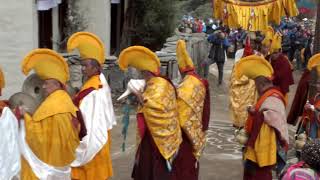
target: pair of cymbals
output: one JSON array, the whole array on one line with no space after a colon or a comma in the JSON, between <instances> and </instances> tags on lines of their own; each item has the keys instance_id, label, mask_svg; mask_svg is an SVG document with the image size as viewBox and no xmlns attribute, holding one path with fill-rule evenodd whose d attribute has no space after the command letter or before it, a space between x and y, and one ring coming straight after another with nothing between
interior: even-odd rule
<instances>
[{"instance_id":1,"label":"pair of cymbals","mask_svg":"<svg viewBox=\"0 0 320 180\"><path fill-rule=\"evenodd\" d=\"M31 74L33 75L28 76L24 82L22 88L22 92L19 92L12 95L9 99L9 105L11 109L14 109L19 106L24 108L28 113L33 114L41 102L43 101L44 97L44 93L42 88L43 82L36 74Z\"/></svg>"}]
</instances>

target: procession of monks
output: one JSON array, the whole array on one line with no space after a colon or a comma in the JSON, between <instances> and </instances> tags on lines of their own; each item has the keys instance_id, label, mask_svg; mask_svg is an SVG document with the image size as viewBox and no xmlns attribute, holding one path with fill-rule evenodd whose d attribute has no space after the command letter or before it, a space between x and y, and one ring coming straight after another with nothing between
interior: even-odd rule
<instances>
[{"instance_id":1,"label":"procession of monks","mask_svg":"<svg viewBox=\"0 0 320 180\"><path fill-rule=\"evenodd\" d=\"M12 110L19 124L19 128L25 136L21 141L21 169L18 176L23 180L50 180L57 179L102 180L110 179L113 175L112 163L110 151L112 127L116 125L116 119L113 107L110 88L102 71L102 66L105 62L104 45L98 36L88 32L79 32L72 35L69 39L67 45L68 52L79 50L81 60L82 72L85 78L85 82L79 92L73 98L66 92L66 85L70 77L68 65L62 56L50 49L36 49L27 54L21 64L21 70L27 76L32 70L42 79L45 98L33 114L23 106ZM178 40L176 51L178 66L183 79L177 87L168 78L161 76L160 69L161 65L158 56L146 47L140 46L132 46L123 50L119 56L118 64L121 70L125 71L129 68L134 68L142 73L145 84L141 91L133 91L131 95L137 97L138 104L136 117L137 125L138 144L131 178L138 180L199 180L199 160L203 153L206 143L206 133L209 127L210 113L210 97L208 81L202 78L196 73L194 64L186 49L186 44L184 40ZM263 53L248 51L235 63L232 74L230 89L230 109L234 122L234 126L240 129L245 137L245 141L241 141L243 148L244 173L243 179L271 180L273 168L280 174L286 164L286 153L289 147L289 140L286 109L288 105L288 98L289 86L293 84L292 69L286 56L281 53L281 37L269 28L262 45L270 52ZM305 133L307 137L313 139L320 138L319 118L320 100L319 96L320 88L320 54L312 57L305 72L302 76L288 119L288 123L296 124L301 115L301 120L297 135ZM8 102L0 101L1 116L8 115L2 112L8 108ZM4 88L5 82L3 74L0 70L0 89Z\"/></svg>"},{"instance_id":2,"label":"procession of monks","mask_svg":"<svg viewBox=\"0 0 320 180\"><path fill-rule=\"evenodd\" d=\"M320 137L319 100L318 96L320 91L320 54L316 54L309 60L307 69L303 73L296 92L291 108L287 117L289 87L294 84L292 64L289 61L286 55L281 52L281 36L278 32L274 32L273 27L268 27L265 33L265 37L261 44L263 52L249 48L245 49L242 57L239 61L235 62L231 76L230 91L230 108L234 126L239 129L235 138L244 146L243 152L244 170L243 180L270 180L274 177L272 173L273 169L279 179L291 180L298 179L302 177L308 179L317 179L319 173L320 161L319 155L316 155L320 148L315 145L311 148L310 144L316 144ZM299 124L295 137L294 146L299 163L295 164L287 164L287 154L289 147L289 141L288 124L296 125L298 122ZM311 156L313 156L313 160L309 160Z\"/></svg>"},{"instance_id":3,"label":"procession of monks","mask_svg":"<svg viewBox=\"0 0 320 180\"><path fill-rule=\"evenodd\" d=\"M113 176L112 162L110 153L111 139L111 131L116 122L111 96L111 91L105 77L102 73L102 66L105 60L104 47L102 42L94 33L84 32L79 32L74 34L68 39L67 48L70 53L76 49L80 52L82 71L85 81L79 92L71 98L66 89L66 85L70 77L68 65L62 56L50 49L36 49L27 54L21 64L21 70L27 76L32 70L43 82L42 87L45 93L45 98L33 114L24 105L12 110L18 120L20 130L24 136L21 140L21 169L18 174L14 174L10 177L18 176L21 180L50 179L106 180ZM189 56L184 41L180 40L177 44L177 56L180 72L184 78L179 87L175 87L170 79L161 76L160 71L161 64L157 55L147 48L140 46L133 46L126 49L121 52L118 62L120 69L125 70L129 67L135 68L141 72L146 83L141 92L133 92L139 98L139 106L137 112L137 118L139 141L132 175L133 179L141 180L180 179L198 179L199 169L199 161L206 143L206 132L208 128L210 116L210 105L209 86L208 82L195 73L195 69L192 60ZM0 83L2 90L5 86L4 75L1 70ZM1 112L10 105L4 100L1 104ZM2 166L10 166L1 162Z\"/></svg>"}]
</instances>

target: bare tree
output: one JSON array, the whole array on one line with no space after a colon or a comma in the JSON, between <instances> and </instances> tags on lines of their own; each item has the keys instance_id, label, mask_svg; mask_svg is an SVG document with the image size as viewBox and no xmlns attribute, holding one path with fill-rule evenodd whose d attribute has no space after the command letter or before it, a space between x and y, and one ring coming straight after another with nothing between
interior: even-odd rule
<instances>
[{"instance_id":1,"label":"bare tree","mask_svg":"<svg viewBox=\"0 0 320 180\"><path fill-rule=\"evenodd\" d=\"M316 22L315 31L314 46L314 50L313 48L314 52L313 53L315 54L320 52L320 1L318 1L317 4L317 9Z\"/></svg>"}]
</instances>

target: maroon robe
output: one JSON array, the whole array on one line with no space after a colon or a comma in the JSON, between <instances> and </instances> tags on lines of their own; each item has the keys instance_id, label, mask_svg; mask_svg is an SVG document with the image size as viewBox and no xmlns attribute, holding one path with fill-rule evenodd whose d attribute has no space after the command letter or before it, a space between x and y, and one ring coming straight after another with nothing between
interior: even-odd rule
<instances>
[{"instance_id":1,"label":"maroon robe","mask_svg":"<svg viewBox=\"0 0 320 180\"><path fill-rule=\"evenodd\" d=\"M287 123L294 125L295 125L298 119L298 117L302 115L308 96L308 88L309 90L308 82L310 79L310 71L306 70L305 71L302 75L298 85L294 99L289 113L287 119Z\"/></svg>"},{"instance_id":2,"label":"maroon robe","mask_svg":"<svg viewBox=\"0 0 320 180\"><path fill-rule=\"evenodd\" d=\"M255 163L251 161L247 161L245 164L244 176L243 179L246 180L272 180L272 172L273 166L270 166L260 167Z\"/></svg>"},{"instance_id":3,"label":"maroon robe","mask_svg":"<svg viewBox=\"0 0 320 180\"><path fill-rule=\"evenodd\" d=\"M139 132L142 138L137 151L135 159L135 162L132 174L132 178L135 180L197 180L199 173L199 164L193 154L193 148L191 143L186 134L182 131L183 142L181 144L177 156L174 160L172 164L172 170L170 173L166 165L166 160L162 157L147 127L138 122L144 122L145 120L143 114L139 113L137 117ZM209 86L207 80L202 79L197 75L193 73L193 75L200 80L204 85L206 89L206 95L204 104L202 122L204 131L208 129L210 116L210 101ZM171 81L167 79L171 84Z\"/></svg>"},{"instance_id":4,"label":"maroon robe","mask_svg":"<svg viewBox=\"0 0 320 180\"><path fill-rule=\"evenodd\" d=\"M165 158L161 154L158 148L155 143L151 134L146 125L145 120L143 113L137 113L137 123L139 134L141 138L141 141L139 145L137 150L133 169L131 177L135 180L179 180L176 175L176 171L174 170L176 159L172 162L172 171L170 172L167 167ZM173 83L169 79L162 77L167 80L174 87Z\"/></svg>"},{"instance_id":5,"label":"maroon robe","mask_svg":"<svg viewBox=\"0 0 320 180\"><path fill-rule=\"evenodd\" d=\"M273 84L278 87L279 87L282 93L282 94L286 95L289 91L289 86L293 84L294 84L293 76L292 73L291 66L286 56L281 53L281 54L278 55L277 59L272 60L271 63L272 66L274 70L274 75Z\"/></svg>"},{"instance_id":6,"label":"maroon robe","mask_svg":"<svg viewBox=\"0 0 320 180\"><path fill-rule=\"evenodd\" d=\"M139 133L144 135L143 136L141 140L141 141L137 150L132 174L132 178L135 180L178 180L174 178L175 176L174 172L169 172L166 165L166 161L161 154L156 145L148 128L145 128L143 133ZM145 121L143 114L144 113L138 113L137 116L138 121Z\"/></svg>"}]
</instances>

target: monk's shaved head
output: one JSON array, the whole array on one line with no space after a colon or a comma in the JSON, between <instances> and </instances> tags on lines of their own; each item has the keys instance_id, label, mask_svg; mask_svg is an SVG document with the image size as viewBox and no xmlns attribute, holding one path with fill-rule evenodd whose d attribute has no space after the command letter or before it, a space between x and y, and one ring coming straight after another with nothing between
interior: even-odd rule
<instances>
[{"instance_id":1,"label":"monk's shaved head","mask_svg":"<svg viewBox=\"0 0 320 180\"><path fill-rule=\"evenodd\" d=\"M255 78L255 82L257 90L259 94L260 95L261 95L269 88L273 86L273 84L271 80L263 76L258 76L260 77Z\"/></svg>"}]
</instances>

